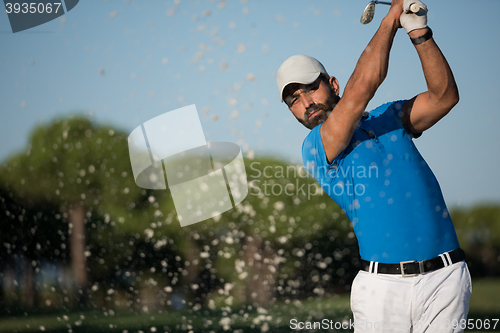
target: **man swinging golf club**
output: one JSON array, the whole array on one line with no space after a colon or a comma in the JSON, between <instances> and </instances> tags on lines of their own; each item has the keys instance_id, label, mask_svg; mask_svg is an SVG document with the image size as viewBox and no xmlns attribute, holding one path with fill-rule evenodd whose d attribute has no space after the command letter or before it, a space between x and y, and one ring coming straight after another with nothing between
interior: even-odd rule
<instances>
[{"instance_id":1,"label":"man swinging golf club","mask_svg":"<svg viewBox=\"0 0 500 333\"><path fill-rule=\"evenodd\" d=\"M469 272L437 180L412 141L446 115L459 101L458 90L450 67L433 39L432 31L427 25L427 7L418 0L393 0L389 11L372 39L360 57L340 99L338 79L329 75L321 63L312 57L301 55L292 56L284 62L278 70L277 81L281 97L298 121L311 130L302 146L303 162L322 187L341 207L352 222L358 241L363 266L352 284L351 307L354 315L356 332L463 332L471 294L471 284ZM406 30L418 53L422 66L428 90L408 100L401 100L384 104L368 113L363 111L387 75L390 50L397 30L402 27ZM421 8L416 14L408 10L415 2Z\"/></svg>"}]
</instances>

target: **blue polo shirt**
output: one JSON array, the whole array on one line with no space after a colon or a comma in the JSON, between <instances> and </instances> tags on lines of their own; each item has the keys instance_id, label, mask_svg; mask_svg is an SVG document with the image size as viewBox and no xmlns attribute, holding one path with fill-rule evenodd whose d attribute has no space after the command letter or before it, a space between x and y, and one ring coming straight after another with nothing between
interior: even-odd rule
<instances>
[{"instance_id":1,"label":"blue polo shirt","mask_svg":"<svg viewBox=\"0 0 500 333\"><path fill-rule=\"evenodd\" d=\"M413 137L403 124L401 110L404 100L385 104L373 110L362 118L348 146L329 164L326 157L320 133L321 124L315 127L304 140L302 151L304 165L315 178L327 194L342 208L352 223L358 240L361 258L386 263L395 263L411 260L426 260L459 247L455 231L439 185L433 173L412 141Z\"/></svg>"}]
</instances>

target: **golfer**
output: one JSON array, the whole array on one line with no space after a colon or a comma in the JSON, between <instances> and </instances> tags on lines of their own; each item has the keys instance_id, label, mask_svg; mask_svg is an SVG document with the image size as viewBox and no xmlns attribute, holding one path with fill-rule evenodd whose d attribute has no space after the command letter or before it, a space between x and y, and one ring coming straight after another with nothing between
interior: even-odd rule
<instances>
[{"instance_id":1,"label":"golfer","mask_svg":"<svg viewBox=\"0 0 500 333\"><path fill-rule=\"evenodd\" d=\"M427 7L417 0L393 0L389 12L360 57L340 99L338 79L329 75L321 63L312 57L301 55L292 56L283 63L277 72L277 82L281 97L297 120L311 130L303 143L302 152L305 166L323 188L345 212L352 223L358 242L363 266L354 280L351 291L351 308L354 313L355 332L458 332L463 330L471 294L471 283L464 252L460 249L454 227L435 176L412 142L447 114L458 102L459 94L451 69L434 40L432 31L427 25ZM367 113L365 108L386 76L388 70L389 56L395 34L401 26L406 30L419 56L428 90L410 99L386 103ZM410 13L409 6L416 2L421 7L417 13Z\"/></svg>"}]
</instances>

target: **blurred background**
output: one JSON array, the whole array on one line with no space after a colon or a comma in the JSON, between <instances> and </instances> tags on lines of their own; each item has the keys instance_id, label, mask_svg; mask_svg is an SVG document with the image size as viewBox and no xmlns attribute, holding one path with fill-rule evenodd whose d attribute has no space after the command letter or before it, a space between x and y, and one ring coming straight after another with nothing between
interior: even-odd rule
<instances>
[{"instance_id":1,"label":"blurred background","mask_svg":"<svg viewBox=\"0 0 500 333\"><path fill-rule=\"evenodd\" d=\"M292 54L306 54L318 58L344 87L361 53L390 7L378 4L373 22L364 26L358 22L368 1L284 1L230 0L140 2L127 0L81 2L64 16L40 26L13 35L6 14L0 14L0 65L2 69L0 83L0 332L50 331L55 332L289 332L289 319L349 321L349 287L359 267L357 243L350 222L330 197L317 190L316 183L301 170L301 144L308 132L280 102L275 77L279 65ZM500 2L494 0L445 2L428 0L430 28L452 68L461 93L460 103L440 122L414 142L439 180L473 278L473 296L469 318L489 320L500 317L500 186L498 141L500 118L496 96L500 89L498 55ZM142 122L191 103L196 105L207 140L236 142L243 149L250 192L241 205L217 217L181 229L169 190L143 190L134 183L127 146L127 135ZM388 77L366 110L389 101L410 98L426 89L418 57L403 29L395 38Z\"/></svg>"}]
</instances>

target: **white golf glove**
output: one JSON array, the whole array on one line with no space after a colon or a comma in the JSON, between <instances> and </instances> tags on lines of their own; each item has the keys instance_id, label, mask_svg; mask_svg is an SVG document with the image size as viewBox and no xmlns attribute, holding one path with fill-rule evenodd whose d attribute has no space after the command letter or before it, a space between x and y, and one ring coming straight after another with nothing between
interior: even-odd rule
<instances>
[{"instance_id":1,"label":"white golf glove","mask_svg":"<svg viewBox=\"0 0 500 333\"><path fill-rule=\"evenodd\" d=\"M427 6L419 0L404 0L403 7L403 12L400 16L400 22L402 27L409 33L414 30L418 29L422 29L427 27ZM415 13L410 10L410 6L413 11L419 10Z\"/></svg>"}]
</instances>

